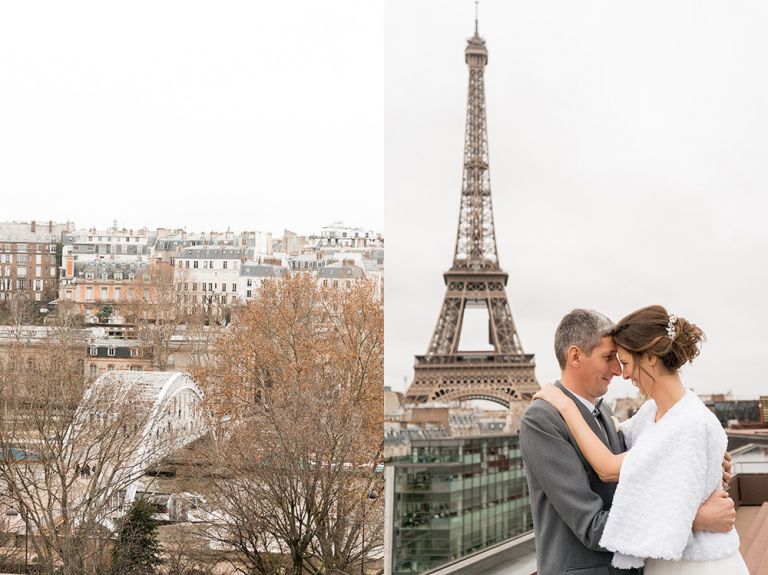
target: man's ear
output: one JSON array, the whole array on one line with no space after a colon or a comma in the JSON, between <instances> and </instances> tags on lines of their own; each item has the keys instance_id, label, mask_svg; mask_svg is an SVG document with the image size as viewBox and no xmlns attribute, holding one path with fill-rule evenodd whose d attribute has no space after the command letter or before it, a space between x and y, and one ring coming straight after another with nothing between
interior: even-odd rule
<instances>
[{"instance_id":1,"label":"man's ear","mask_svg":"<svg viewBox=\"0 0 768 575\"><path fill-rule=\"evenodd\" d=\"M574 367L578 367L580 364L582 356L582 350L576 346L570 346L567 351L567 363Z\"/></svg>"}]
</instances>

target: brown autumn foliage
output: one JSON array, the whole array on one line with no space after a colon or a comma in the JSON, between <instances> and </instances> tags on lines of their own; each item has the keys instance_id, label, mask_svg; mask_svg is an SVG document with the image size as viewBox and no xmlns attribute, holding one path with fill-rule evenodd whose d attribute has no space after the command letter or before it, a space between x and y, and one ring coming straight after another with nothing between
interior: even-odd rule
<instances>
[{"instance_id":1,"label":"brown autumn foliage","mask_svg":"<svg viewBox=\"0 0 768 575\"><path fill-rule=\"evenodd\" d=\"M382 545L382 473L376 468L382 462L383 388L383 310L368 284L363 281L343 290L320 288L309 275L297 274L266 282L253 302L244 307L216 342L212 360L202 374L208 404L218 422L213 500L226 517L214 536L239 551L240 565L246 565L249 573L272 573L282 569L290 573L342 573L357 567Z\"/></svg>"}]
</instances>

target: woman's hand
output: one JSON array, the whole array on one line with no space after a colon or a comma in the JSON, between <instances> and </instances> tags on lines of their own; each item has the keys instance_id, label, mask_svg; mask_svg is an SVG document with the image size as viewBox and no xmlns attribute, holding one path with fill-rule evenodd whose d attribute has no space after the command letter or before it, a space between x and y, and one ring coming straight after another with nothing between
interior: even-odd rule
<instances>
[{"instance_id":1,"label":"woman's hand","mask_svg":"<svg viewBox=\"0 0 768 575\"><path fill-rule=\"evenodd\" d=\"M551 404L562 414L568 409L574 406L573 400L570 398L557 387L552 384L545 384L541 389L541 390L534 394L533 399L541 399L546 401Z\"/></svg>"}]
</instances>

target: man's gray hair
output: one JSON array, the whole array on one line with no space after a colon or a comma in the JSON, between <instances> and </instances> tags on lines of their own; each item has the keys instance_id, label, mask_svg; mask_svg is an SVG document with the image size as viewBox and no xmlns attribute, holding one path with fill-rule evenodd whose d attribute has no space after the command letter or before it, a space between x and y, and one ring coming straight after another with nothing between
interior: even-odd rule
<instances>
[{"instance_id":1,"label":"man's gray hair","mask_svg":"<svg viewBox=\"0 0 768 575\"><path fill-rule=\"evenodd\" d=\"M610 334L615 325L609 318L599 312L589 309L575 309L562 318L556 330L554 344L556 357L561 369L565 369L568 349L572 346L576 346L589 357L602 338Z\"/></svg>"}]
</instances>

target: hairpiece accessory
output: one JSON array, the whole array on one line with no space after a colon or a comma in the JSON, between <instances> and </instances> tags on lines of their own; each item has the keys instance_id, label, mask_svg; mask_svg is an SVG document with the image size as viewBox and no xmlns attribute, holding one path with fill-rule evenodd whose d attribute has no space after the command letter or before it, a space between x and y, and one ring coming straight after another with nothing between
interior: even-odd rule
<instances>
[{"instance_id":1,"label":"hairpiece accessory","mask_svg":"<svg viewBox=\"0 0 768 575\"><path fill-rule=\"evenodd\" d=\"M668 323L666 328L666 332L668 336L671 340L674 340L677 334L676 328L677 318L673 313L669 315Z\"/></svg>"}]
</instances>

